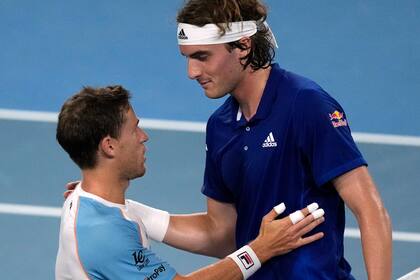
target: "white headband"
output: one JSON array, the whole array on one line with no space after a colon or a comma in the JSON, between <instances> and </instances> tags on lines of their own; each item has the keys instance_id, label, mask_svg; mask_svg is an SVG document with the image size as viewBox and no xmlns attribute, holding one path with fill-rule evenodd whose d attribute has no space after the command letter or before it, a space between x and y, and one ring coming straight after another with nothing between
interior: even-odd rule
<instances>
[{"instance_id":1,"label":"white headband","mask_svg":"<svg viewBox=\"0 0 420 280\"><path fill-rule=\"evenodd\" d=\"M255 21L243 21L241 22L235 22L229 23L229 28L227 28L225 34L221 36L219 27L215 24L207 24L201 27L194 25L183 23L179 23L177 32L178 36L178 45L206 45L227 43L236 41L244 37L249 37L253 35L258 31L257 22ZM271 37L271 41L274 46L278 47L275 37L270 28L266 22L262 23L268 28Z\"/></svg>"}]
</instances>

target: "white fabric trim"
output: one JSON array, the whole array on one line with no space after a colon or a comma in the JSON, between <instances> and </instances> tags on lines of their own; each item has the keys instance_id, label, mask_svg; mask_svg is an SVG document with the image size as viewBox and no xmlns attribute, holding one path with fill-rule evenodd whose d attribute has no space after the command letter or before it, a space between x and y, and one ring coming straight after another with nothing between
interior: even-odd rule
<instances>
[{"instance_id":1,"label":"white fabric trim","mask_svg":"<svg viewBox=\"0 0 420 280\"><path fill-rule=\"evenodd\" d=\"M237 117L236 115L236 120L237 122L240 121L240 120L242 116L242 112L240 106L238 108Z\"/></svg>"}]
</instances>

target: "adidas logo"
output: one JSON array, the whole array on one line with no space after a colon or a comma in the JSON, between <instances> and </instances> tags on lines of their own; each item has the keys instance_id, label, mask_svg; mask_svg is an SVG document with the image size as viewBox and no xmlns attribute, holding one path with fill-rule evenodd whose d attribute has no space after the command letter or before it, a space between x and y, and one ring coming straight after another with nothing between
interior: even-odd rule
<instances>
[{"instance_id":1,"label":"adidas logo","mask_svg":"<svg viewBox=\"0 0 420 280\"><path fill-rule=\"evenodd\" d=\"M182 28L178 34L178 39L186 40L188 39L188 35L187 37L183 29Z\"/></svg>"},{"instance_id":2,"label":"adidas logo","mask_svg":"<svg viewBox=\"0 0 420 280\"><path fill-rule=\"evenodd\" d=\"M272 147L277 147L277 143L274 138L272 133L271 131L262 145L263 148Z\"/></svg>"}]
</instances>

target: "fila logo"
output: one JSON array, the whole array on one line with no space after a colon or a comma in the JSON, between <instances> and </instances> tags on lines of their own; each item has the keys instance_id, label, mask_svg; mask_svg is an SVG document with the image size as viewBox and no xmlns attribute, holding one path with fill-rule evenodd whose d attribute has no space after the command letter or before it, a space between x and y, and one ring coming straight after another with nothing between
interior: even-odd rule
<instances>
[{"instance_id":1,"label":"fila logo","mask_svg":"<svg viewBox=\"0 0 420 280\"><path fill-rule=\"evenodd\" d=\"M188 39L188 35L187 37L183 29L182 28L178 34L178 39L186 40Z\"/></svg>"},{"instance_id":2,"label":"fila logo","mask_svg":"<svg viewBox=\"0 0 420 280\"><path fill-rule=\"evenodd\" d=\"M248 253L246 252L244 252L240 254L239 253L238 257L242 264L243 264L244 268L248 270L250 268L254 265L254 263L252 259Z\"/></svg>"},{"instance_id":3,"label":"fila logo","mask_svg":"<svg viewBox=\"0 0 420 280\"><path fill-rule=\"evenodd\" d=\"M269 133L269 134L262 145L263 148L272 147L277 147L277 143L274 138L272 132Z\"/></svg>"}]
</instances>

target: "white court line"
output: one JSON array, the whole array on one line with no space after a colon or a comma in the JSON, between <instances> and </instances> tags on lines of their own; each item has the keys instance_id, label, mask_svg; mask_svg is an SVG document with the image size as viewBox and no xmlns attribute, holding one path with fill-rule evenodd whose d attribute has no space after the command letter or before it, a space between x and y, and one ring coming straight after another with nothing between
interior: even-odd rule
<instances>
[{"instance_id":1,"label":"white court line","mask_svg":"<svg viewBox=\"0 0 420 280\"><path fill-rule=\"evenodd\" d=\"M42 122L57 122L58 117L58 113L47 112L37 111L15 110L5 109L0 109L0 119L9 120L29 121Z\"/></svg>"},{"instance_id":2,"label":"white court line","mask_svg":"<svg viewBox=\"0 0 420 280\"><path fill-rule=\"evenodd\" d=\"M410 232L394 231L392 232L393 240L396 241L401 241L416 242L420 242L420 233ZM345 237L352 238L356 238L360 239L360 230L357 228L346 228L344 234Z\"/></svg>"},{"instance_id":3,"label":"white court line","mask_svg":"<svg viewBox=\"0 0 420 280\"><path fill-rule=\"evenodd\" d=\"M180 121L141 118L140 123L141 127L147 129L172 130L178 131L193 132L205 132L206 124L202 122ZM58 113L51 112L31 111L20 110L0 109L0 119L7 120L27 121L56 123L58 119Z\"/></svg>"},{"instance_id":4,"label":"white court line","mask_svg":"<svg viewBox=\"0 0 420 280\"><path fill-rule=\"evenodd\" d=\"M403 276L402 277L397 279L398 280L416 280L420 279L420 267L411 272Z\"/></svg>"},{"instance_id":5,"label":"white court line","mask_svg":"<svg viewBox=\"0 0 420 280\"><path fill-rule=\"evenodd\" d=\"M387 134L361 133L356 132L352 134L356 142L363 143L385 144L390 145L413 146L420 147L420 137L416 136L395 135ZM206 123L202 122L180 121L157 119L152 119L142 118L140 122L141 126L146 129L171 130L175 131L196 132L205 133ZM32 121L39 122L57 122L58 113L51 112L33 111L22 110L0 109L0 119L7 120Z\"/></svg>"},{"instance_id":6,"label":"white court line","mask_svg":"<svg viewBox=\"0 0 420 280\"><path fill-rule=\"evenodd\" d=\"M60 218L61 214L61 207L49 207L29 205L17 204L12 204L0 203L0 214L8 214L23 215L32 216L53 217ZM393 241L420 242L420 233L411 232L393 231ZM359 229L355 228L346 228L344 234L345 237L350 238L355 238L360 239L360 233Z\"/></svg>"},{"instance_id":7,"label":"white court line","mask_svg":"<svg viewBox=\"0 0 420 280\"><path fill-rule=\"evenodd\" d=\"M0 203L0 213L5 214L27 215L32 216L37 216L56 217L60 217L61 215L61 208L55 207L34 206L32 205L12 204Z\"/></svg>"}]
</instances>

